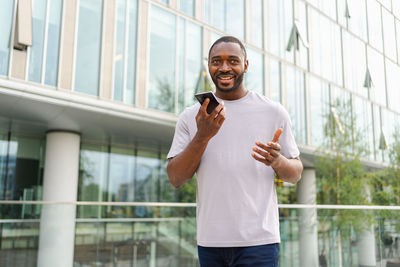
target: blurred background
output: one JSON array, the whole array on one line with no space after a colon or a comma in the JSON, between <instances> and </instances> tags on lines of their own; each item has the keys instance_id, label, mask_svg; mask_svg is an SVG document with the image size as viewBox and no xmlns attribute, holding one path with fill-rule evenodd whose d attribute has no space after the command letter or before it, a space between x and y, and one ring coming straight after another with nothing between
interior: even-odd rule
<instances>
[{"instance_id":1,"label":"blurred background","mask_svg":"<svg viewBox=\"0 0 400 267\"><path fill-rule=\"evenodd\" d=\"M196 177L177 191L169 184L165 168L177 118L185 108L195 103L195 92L214 90L207 69L208 49L220 36L233 35L242 40L247 49L249 69L245 79L245 87L280 103L288 110L305 169L300 183L296 185L284 183L276 176L281 225L280 266L400 266L400 0L73 0L5 0L0 2L0 266L198 266L195 227Z\"/></svg>"}]
</instances>

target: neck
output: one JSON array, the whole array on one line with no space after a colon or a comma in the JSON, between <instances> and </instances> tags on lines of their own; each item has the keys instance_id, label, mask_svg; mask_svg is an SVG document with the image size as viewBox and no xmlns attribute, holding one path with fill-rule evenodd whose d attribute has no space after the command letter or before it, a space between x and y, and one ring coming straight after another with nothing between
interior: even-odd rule
<instances>
[{"instance_id":1,"label":"neck","mask_svg":"<svg viewBox=\"0 0 400 267\"><path fill-rule=\"evenodd\" d=\"M225 100L235 100L239 99L243 97L247 94L248 90L245 88L244 88L243 84L236 89L236 90L228 92L225 92L217 88L215 95L219 98Z\"/></svg>"}]
</instances>

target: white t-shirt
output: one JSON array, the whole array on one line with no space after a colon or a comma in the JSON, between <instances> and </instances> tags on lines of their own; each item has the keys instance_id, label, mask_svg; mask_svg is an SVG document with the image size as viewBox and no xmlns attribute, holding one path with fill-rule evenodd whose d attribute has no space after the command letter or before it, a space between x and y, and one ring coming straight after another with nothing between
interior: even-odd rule
<instances>
[{"instance_id":1,"label":"white t-shirt","mask_svg":"<svg viewBox=\"0 0 400 267\"><path fill-rule=\"evenodd\" d=\"M249 91L245 96L237 100L230 101L224 100L226 111L226 119L219 131L209 142L200 162L197 172L197 239L198 245L208 247L228 247L251 246L280 242L279 227L279 219L273 169L254 159L251 154L256 141L266 142L271 141L275 132L279 128L284 129L279 140L281 147L281 154L288 158L294 158L300 155L292 133L289 115L282 106L254 92ZM201 105L197 103L183 111L178 120L172 145L167 158L171 158L183 151L196 134L197 128L195 117Z\"/></svg>"}]
</instances>

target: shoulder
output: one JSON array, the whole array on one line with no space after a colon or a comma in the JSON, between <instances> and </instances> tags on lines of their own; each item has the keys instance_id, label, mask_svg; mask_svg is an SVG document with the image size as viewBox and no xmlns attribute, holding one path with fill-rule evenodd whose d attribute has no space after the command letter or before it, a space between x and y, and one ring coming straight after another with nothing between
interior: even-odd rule
<instances>
[{"instance_id":1,"label":"shoulder","mask_svg":"<svg viewBox=\"0 0 400 267\"><path fill-rule=\"evenodd\" d=\"M187 121L194 118L196 115L200 107L200 105L199 103L195 103L194 105L187 107L184 110L179 116L179 120Z\"/></svg>"},{"instance_id":2,"label":"shoulder","mask_svg":"<svg viewBox=\"0 0 400 267\"><path fill-rule=\"evenodd\" d=\"M271 111L278 112L280 113L285 111L284 107L279 103L272 100L267 97L260 94L256 92L251 91L249 92L251 101L255 104L267 108Z\"/></svg>"},{"instance_id":3,"label":"shoulder","mask_svg":"<svg viewBox=\"0 0 400 267\"><path fill-rule=\"evenodd\" d=\"M265 96L259 94L259 93L250 91L250 98L252 102L252 104L254 104L260 107L265 111L266 111L270 114L274 114L274 118L279 121L283 121L290 120L290 118L289 114L286 109L281 103L277 102L274 101Z\"/></svg>"}]
</instances>

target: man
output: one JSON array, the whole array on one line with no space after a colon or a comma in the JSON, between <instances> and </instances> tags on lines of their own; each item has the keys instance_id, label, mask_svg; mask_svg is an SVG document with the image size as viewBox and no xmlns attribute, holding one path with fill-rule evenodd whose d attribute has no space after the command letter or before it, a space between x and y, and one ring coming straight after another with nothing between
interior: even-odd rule
<instances>
[{"instance_id":1,"label":"man","mask_svg":"<svg viewBox=\"0 0 400 267\"><path fill-rule=\"evenodd\" d=\"M226 36L217 40L210 49L208 62L209 72L216 87L216 96L220 103L210 115L206 110L209 99L204 100L203 105L196 104L186 109L180 116L177 124L174 139L168 157L169 161L167 170L170 182L177 189L197 174L197 239L200 265L216 267L221 266L278 266L279 219L274 181L274 171L284 181L295 183L300 179L303 166L299 158L299 152L292 134L289 116L282 106L246 89L243 83L243 78L248 66L245 48L239 40L233 37ZM268 139L273 141L264 143Z\"/></svg>"}]
</instances>

